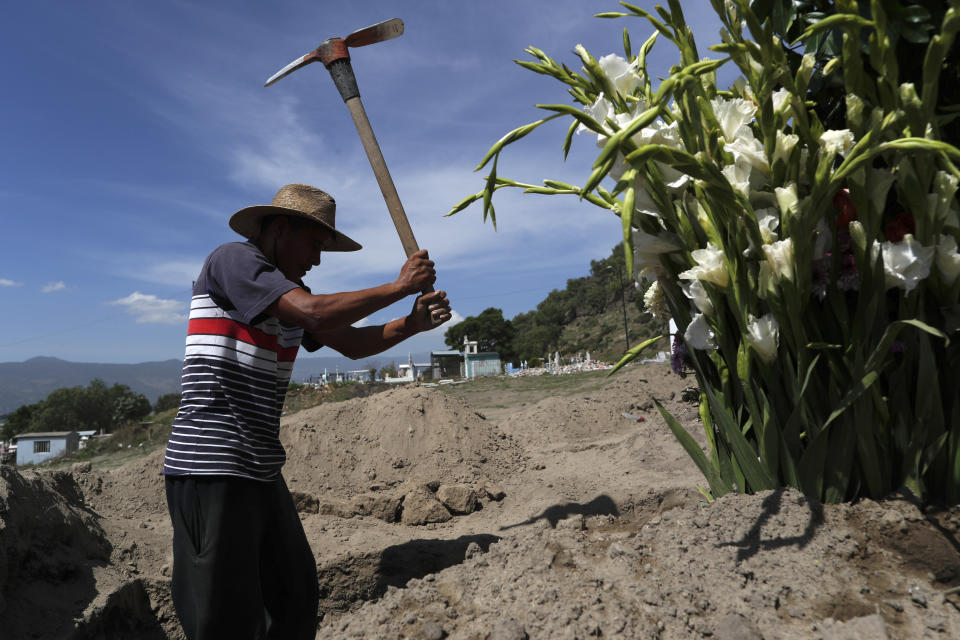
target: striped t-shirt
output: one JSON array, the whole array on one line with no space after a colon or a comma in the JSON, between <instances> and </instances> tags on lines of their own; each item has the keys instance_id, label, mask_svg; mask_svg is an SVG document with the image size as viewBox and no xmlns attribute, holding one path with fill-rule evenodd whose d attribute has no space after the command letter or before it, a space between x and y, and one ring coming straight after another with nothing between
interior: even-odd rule
<instances>
[{"instance_id":1,"label":"striped t-shirt","mask_svg":"<svg viewBox=\"0 0 960 640\"><path fill-rule=\"evenodd\" d=\"M220 246L208 257L195 284L190 311L181 386L181 403L166 450L163 473L167 475L229 475L269 481L278 477L286 457L278 436L280 417L295 358L303 336L302 328L281 323L277 318L265 315L264 310L284 293L304 285L289 281L252 242L236 242Z\"/></svg>"}]
</instances>

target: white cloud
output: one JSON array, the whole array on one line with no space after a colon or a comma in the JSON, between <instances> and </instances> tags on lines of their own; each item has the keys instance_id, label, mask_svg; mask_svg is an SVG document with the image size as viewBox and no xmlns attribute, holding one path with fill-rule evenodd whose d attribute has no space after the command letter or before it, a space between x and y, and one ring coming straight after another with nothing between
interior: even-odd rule
<instances>
[{"instance_id":1,"label":"white cloud","mask_svg":"<svg viewBox=\"0 0 960 640\"><path fill-rule=\"evenodd\" d=\"M152 283L189 287L199 274L203 263L203 259L183 259L175 260L160 261L144 266L139 275L142 279Z\"/></svg>"},{"instance_id":2,"label":"white cloud","mask_svg":"<svg viewBox=\"0 0 960 640\"><path fill-rule=\"evenodd\" d=\"M22 286L22 283L16 282L12 280L4 278L0 278L0 287L9 287Z\"/></svg>"},{"instance_id":3,"label":"white cloud","mask_svg":"<svg viewBox=\"0 0 960 640\"><path fill-rule=\"evenodd\" d=\"M451 318L448 322L432 331L444 331L448 328L457 324L458 324L466 318L455 310L451 309Z\"/></svg>"},{"instance_id":4,"label":"white cloud","mask_svg":"<svg viewBox=\"0 0 960 640\"><path fill-rule=\"evenodd\" d=\"M134 279L156 285L176 287L178 291L190 292L192 283L199 275L205 256L194 256L173 257L145 252L135 253L117 251L108 254L104 252L88 254L90 259L100 261L110 273L116 276ZM211 245L205 252L211 251L215 247Z\"/></svg>"},{"instance_id":5,"label":"white cloud","mask_svg":"<svg viewBox=\"0 0 960 640\"><path fill-rule=\"evenodd\" d=\"M58 281L49 283L42 288L42 293L49 293L66 289L67 287L63 281Z\"/></svg>"},{"instance_id":6,"label":"white cloud","mask_svg":"<svg viewBox=\"0 0 960 640\"><path fill-rule=\"evenodd\" d=\"M144 294L136 291L128 296L108 303L124 307L128 314L136 316L136 323L178 324L187 321L187 316L182 312L186 307L186 303L178 300L165 300L151 294Z\"/></svg>"}]
</instances>

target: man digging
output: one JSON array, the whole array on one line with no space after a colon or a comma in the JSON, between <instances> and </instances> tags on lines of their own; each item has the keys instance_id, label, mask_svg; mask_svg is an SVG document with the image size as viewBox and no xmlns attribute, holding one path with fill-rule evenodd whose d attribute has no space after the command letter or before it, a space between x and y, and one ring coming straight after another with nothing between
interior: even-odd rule
<instances>
[{"instance_id":1,"label":"man digging","mask_svg":"<svg viewBox=\"0 0 960 640\"><path fill-rule=\"evenodd\" d=\"M357 251L361 246L335 229L335 203L332 197L315 187L293 183L280 189L270 205L248 206L231 216L230 227L249 240L221 245L207 257L193 290L182 379L182 400L167 447L163 467L168 505L174 531L172 591L174 605L188 640L305 639L315 638L319 592L314 557L280 470L286 457L278 436L281 411L299 345L313 352L324 344L353 359L377 354L422 331L429 330L452 317L444 290L423 294L436 280L434 264L423 250L409 256L395 281L361 291L313 295L301 280L312 267L320 264L322 251ZM416 295L410 315L379 326L352 327L355 322L410 295Z\"/></svg>"}]
</instances>

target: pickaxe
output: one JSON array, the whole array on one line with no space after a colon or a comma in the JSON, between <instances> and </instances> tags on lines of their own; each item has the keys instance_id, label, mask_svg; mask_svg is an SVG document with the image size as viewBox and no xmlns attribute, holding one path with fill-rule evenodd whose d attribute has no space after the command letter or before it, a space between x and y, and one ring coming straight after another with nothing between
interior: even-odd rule
<instances>
[{"instance_id":1,"label":"pickaxe","mask_svg":"<svg viewBox=\"0 0 960 640\"><path fill-rule=\"evenodd\" d=\"M417 243L360 98L356 79L350 62L349 47L359 47L395 38L403 34L404 26L401 19L395 18L356 31L344 38L329 38L316 49L291 62L266 81L266 87L300 68L315 61L321 61L329 71L334 82L349 110L361 139L365 151L373 170L404 249L408 257L419 250Z\"/></svg>"}]
</instances>

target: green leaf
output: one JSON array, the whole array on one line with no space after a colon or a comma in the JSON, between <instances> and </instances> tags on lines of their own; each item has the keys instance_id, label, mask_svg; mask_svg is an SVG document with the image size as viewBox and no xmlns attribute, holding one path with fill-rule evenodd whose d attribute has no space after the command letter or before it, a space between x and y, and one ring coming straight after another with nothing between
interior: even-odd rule
<instances>
[{"instance_id":1,"label":"green leaf","mask_svg":"<svg viewBox=\"0 0 960 640\"><path fill-rule=\"evenodd\" d=\"M879 370L882 363L888 356L894 340L898 334L903 328L911 326L943 339L948 347L950 343L948 336L941 331L921 321L914 319L896 321L890 324L885 331L881 339L868 359L864 370L874 372Z\"/></svg>"},{"instance_id":2,"label":"green leaf","mask_svg":"<svg viewBox=\"0 0 960 640\"><path fill-rule=\"evenodd\" d=\"M751 492L776 488L777 482L762 465L756 448L748 442L722 402L716 395L713 389L708 386L704 390L708 396L712 414L723 435L731 447L734 453L734 460L740 468Z\"/></svg>"},{"instance_id":3,"label":"green leaf","mask_svg":"<svg viewBox=\"0 0 960 640\"><path fill-rule=\"evenodd\" d=\"M656 41L659 32L654 31L652 35L645 41L638 55L637 59L638 69L642 72L644 77L648 77L647 70L646 59L649 53Z\"/></svg>"},{"instance_id":4,"label":"green leaf","mask_svg":"<svg viewBox=\"0 0 960 640\"><path fill-rule=\"evenodd\" d=\"M854 387L854 388L847 392L837 408L832 412L821 428L821 431L825 431L829 425L857 400L861 394L865 391L878 379L879 375L876 371L869 371Z\"/></svg>"},{"instance_id":5,"label":"green leaf","mask_svg":"<svg viewBox=\"0 0 960 640\"><path fill-rule=\"evenodd\" d=\"M645 349L662 339L665 336L659 335L645 341L634 347L630 348L617 364L609 371L608 375L611 375L640 355Z\"/></svg>"},{"instance_id":6,"label":"green leaf","mask_svg":"<svg viewBox=\"0 0 960 640\"><path fill-rule=\"evenodd\" d=\"M874 26L874 22L864 18L856 14L835 14L825 18L813 24L809 27L796 39L790 44L795 45L812 37L826 32L832 29L843 28L861 28Z\"/></svg>"},{"instance_id":7,"label":"green leaf","mask_svg":"<svg viewBox=\"0 0 960 640\"><path fill-rule=\"evenodd\" d=\"M483 194L483 219L485 222L489 213L491 221L496 229L496 225L495 210L492 203L492 197L496 188L497 176L496 174L499 155L498 153L494 158L490 174L488 175Z\"/></svg>"},{"instance_id":8,"label":"green leaf","mask_svg":"<svg viewBox=\"0 0 960 640\"><path fill-rule=\"evenodd\" d=\"M453 207L444 217L448 217L457 213L465 209L474 202L484 197L484 192L480 192L466 197Z\"/></svg>"},{"instance_id":9,"label":"green leaf","mask_svg":"<svg viewBox=\"0 0 960 640\"><path fill-rule=\"evenodd\" d=\"M605 135L608 133L600 123L582 110L571 105L563 104L537 104L536 107L545 110L558 112L562 114L569 115L576 119L577 121L596 133Z\"/></svg>"},{"instance_id":10,"label":"green leaf","mask_svg":"<svg viewBox=\"0 0 960 640\"><path fill-rule=\"evenodd\" d=\"M493 157L499 154L502 149L506 146L521 139L541 125L560 116L561 114L557 114L517 128L511 131L505 135L490 148L474 171L478 171L484 167L489 161Z\"/></svg>"},{"instance_id":11,"label":"green leaf","mask_svg":"<svg viewBox=\"0 0 960 640\"><path fill-rule=\"evenodd\" d=\"M667 410L663 407L659 401L654 400L655 404L669 427L681 445L707 480L710 486L711 492L715 498L730 492L732 488L729 483L724 481L717 470L707 459L700 447L694 439Z\"/></svg>"},{"instance_id":12,"label":"green leaf","mask_svg":"<svg viewBox=\"0 0 960 640\"><path fill-rule=\"evenodd\" d=\"M615 163L615 157L609 159L606 163L598 167L593 171L583 187L582 192L587 193L597 187L602 180L609 172L613 167Z\"/></svg>"},{"instance_id":13,"label":"green leaf","mask_svg":"<svg viewBox=\"0 0 960 640\"><path fill-rule=\"evenodd\" d=\"M572 140L575 133L579 126L578 122L574 120L569 127L562 146L563 153L563 157L564 161L568 158L568 154L572 144Z\"/></svg>"}]
</instances>

